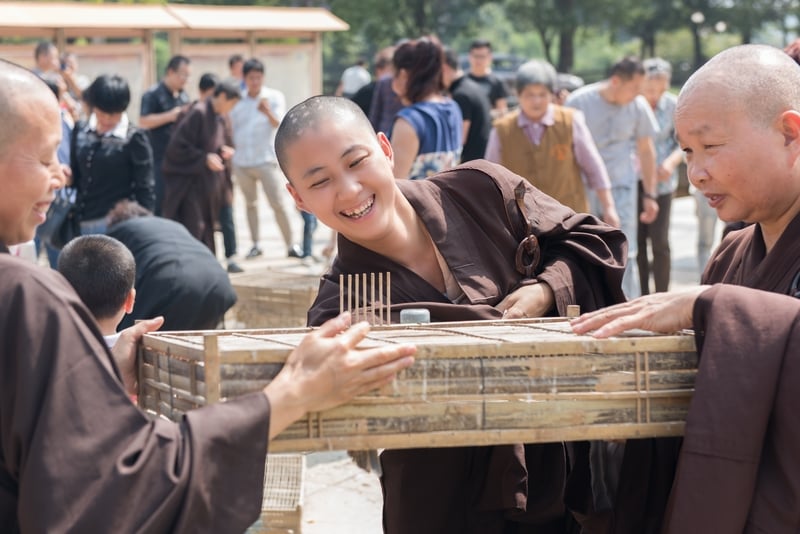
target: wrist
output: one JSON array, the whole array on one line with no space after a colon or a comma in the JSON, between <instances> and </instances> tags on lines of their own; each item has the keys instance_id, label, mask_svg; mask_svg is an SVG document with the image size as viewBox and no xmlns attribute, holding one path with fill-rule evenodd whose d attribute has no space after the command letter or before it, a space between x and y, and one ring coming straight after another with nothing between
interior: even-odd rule
<instances>
[{"instance_id":1,"label":"wrist","mask_svg":"<svg viewBox=\"0 0 800 534\"><path fill-rule=\"evenodd\" d=\"M657 195L653 194L654 193L643 192L643 197L650 200L655 201L657 200Z\"/></svg>"}]
</instances>

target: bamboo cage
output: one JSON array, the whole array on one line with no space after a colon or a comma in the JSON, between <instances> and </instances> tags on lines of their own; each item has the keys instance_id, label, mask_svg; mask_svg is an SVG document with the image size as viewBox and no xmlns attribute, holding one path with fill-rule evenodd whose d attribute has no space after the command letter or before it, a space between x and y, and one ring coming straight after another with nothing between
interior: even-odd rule
<instances>
[{"instance_id":1,"label":"bamboo cage","mask_svg":"<svg viewBox=\"0 0 800 534\"><path fill-rule=\"evenodd\" d=\"M231 283L237 295L237 302L232 309L233 319L244 328L271 328L302 327L307 324L307 312L316 298L320 281L320 276L263 270L231 276Z\"/></svg>"},{"instance_id":2,"label":"bamboo cage","mask_svg":"<svg viewBox=\"0 0 800 534\"><path fill-rule=\"evenodd\" d=\"M258 521L247 530L245 534L301 534L305 467L305 456L301 454L269 454L266 458L264 488L264 493L262 503L262 512Z\"/></svg>"},{"instance_id":3,"label":"bamboo cage","mask_svg":"<svg viewBox=\"0 0 800 534\"><path fill-rule=\"evenodd\" d=\"M330 410L311 414L287 428L270 445L270 452L457 446L673 436L682 435L697 368L697 355L692 334L660 335L639 331L607 340L573 334L565 318L375 326L359 347L366 348L388 343L414 343L418 348L415 365L401 372L391 384ZM189 409L263 388L279 371L290 351L299 344L307 329L156 333L144 336L140 359L140 406L153 414L177 420Z\"/></svg>"}]
</instances>

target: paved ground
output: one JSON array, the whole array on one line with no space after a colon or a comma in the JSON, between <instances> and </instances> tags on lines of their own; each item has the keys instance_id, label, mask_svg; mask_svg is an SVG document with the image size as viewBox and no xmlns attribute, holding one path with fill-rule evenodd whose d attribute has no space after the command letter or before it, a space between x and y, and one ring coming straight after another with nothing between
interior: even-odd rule
<instances>
[{"instance_id":1,"label":"paved ground","mask_svg":"<svg viewBox=\"0 0 800 534\"><path fill-rule=\"evenodd\" d=\"M381 532L381 490L376 476L358 469L343 451L308 454L305 482L302 533L307 534L371 534ZM673 202L670 238L672 253L672 290L683 288L699 283L699 276L696 254L696 241L695 206L693 197L683 197ZM266 268L299 273L322 273L326 264L287 258L286 251L269 208L261 203L261 228L264 257L252 260L240 260L240 265L250 272ZM245 219L242 197L237 196L235 209L240 251L245 254L251 245ZM328 228L320 227L315 234L315 254L319 255L330 235ZM302 234L302 221L298 213L294 222L298 239Z\"/></svg>"}]
</instances>

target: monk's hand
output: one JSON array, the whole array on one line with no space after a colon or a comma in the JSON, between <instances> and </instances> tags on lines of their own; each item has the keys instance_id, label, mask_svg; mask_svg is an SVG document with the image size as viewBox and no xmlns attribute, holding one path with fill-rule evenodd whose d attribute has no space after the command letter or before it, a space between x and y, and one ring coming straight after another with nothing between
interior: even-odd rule
<instances>
[{"instance_id":1,"label":"monk's hand","mask_svg":"<svg viewBox=\"0 0 800 534\"><path fill-rule=\"evenodd\" d=\"M634 328L663 333L672 333L692 326L694 304L698 296L711 286L699 286L685 291L652 294L582 315L571 321L572 330L579 335L589 333L596 338L606 338Z\"/></svg>"},{"instance_id":2,"label":"monk's hand","mask_svg":"<svg viewBox=\"0 0 800 534\"><path fill-rule=\"evenodd\" d=\"M222 159L226 161L230 160L235 154L235 150L232 146L224 145L219 148L220 149L219 153Z\"/></svg>"},{"instance_id":3,"label":"monk's hand","mask_svg":"<svg viewBox=\"0 0 800 534\"><path fill-rule=\"evenodd\" d=\"M334 407L370 390L381 387L391 382L399 371L413 364L416 348L412 345L388 345L360 350L355 348L365 337L370 329L366 321L351 326L349 313L344 313L324 324L304 337L300 344L289 356L282 370L264 390L271 404L270 439L276 435L287 426L309 412L325 410Z\"/></svg>"},{"instance_id":4,"label":"monk's hand","mask_svg":"<svg viewBox=\"0 0 800 534\"><path fill-rule=\"evenodd\" d=\"M222 159L219 154L213 153L208 153L206 157L206 164L208 168L212 171L217 172L223 171L225 168L224 163Z\"/></svg>"},{"instance_id":5,"label":"monk's hand","mask_svg":"<svg viewBox=\"0 0 800 534\"><path fill-rule=\"evenodd\" d=\"M520 287L504 298L496 307L499 311L503 312L503 318L510 319L541 317L545 315L553 308L555 301L553 292L548 284L542 282L534 284Z\"/></svg>"},{"instance_id":6,"label":"monk's hand","mask_svg":"<svg viewBox=\"0 0 800 534\"><path fill-rule=\"evenodd\" d=\"M156 318L137 322L134 326L129 327L121 332L119 337L111 350L112 354L121 374L126 391L130 395L137 394L137 389L136 350L138 342L143 335L157 330L164 324L164 317L156 317Z\"/></svg>"}]
</instances>

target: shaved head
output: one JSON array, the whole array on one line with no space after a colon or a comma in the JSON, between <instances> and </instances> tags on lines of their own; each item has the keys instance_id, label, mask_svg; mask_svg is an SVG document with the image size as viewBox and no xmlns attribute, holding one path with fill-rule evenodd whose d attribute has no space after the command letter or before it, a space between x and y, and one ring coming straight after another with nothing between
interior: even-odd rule
<instances>
[{"instance_id":1,"label":"shaved head","mask_svg":"<svg viewBox=\"0 0 800 534\"><path fill-rule=\"evenodd\" d=\"M731 111L744 112L756 124L764 126L771 124L781 112L788 110L800 110L800 67L786 54L781 50L770 46L749 44L730 48L716 55L690 77L680 92L678 103L678 113L684 104L699 92L714 94L724 101Z\"/></svg>"},{"instance_id":2,"label":"shaved head","mask_svg":"<svg viewBox=\"0 0 800 534\"><path fill-rule=\"evenodd\" d=\"M54 95L43 80L30 71L7 61L0 60L0 125L0 159L4 156L7 150L17 138L24 134L29 122L26 117L31 108L40 105L41 99L51 102L53 106L57 107L57 101Z\"/></svg>"},{"instance_id":3,"label":"shaved head","mask_svg":"<svg viewBox=\"0 0 800 534\"><path fill-rule=\"evenodd\" d=\"M286 171L288 162L287 150L295 142L303 136L306 132L315 130L320 122L330 120L340 124L344 123L351 124L356 128L362 128L374 136L375 132L370 122L358 105L346 98L327 96L314 96L296 105L290 109L281 122L276 134L275 145L276 155L280 166L287 178L291 179Z\"/></svg>"}]
</instances>

